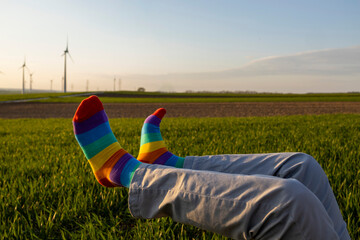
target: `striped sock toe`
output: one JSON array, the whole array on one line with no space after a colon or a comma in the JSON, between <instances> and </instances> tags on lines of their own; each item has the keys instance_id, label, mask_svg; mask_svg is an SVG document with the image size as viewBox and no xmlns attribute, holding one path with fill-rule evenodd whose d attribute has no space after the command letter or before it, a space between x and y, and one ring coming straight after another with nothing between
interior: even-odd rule
<instances>
[{"instance_id":1,"label":"striped sock toe","mask_svg":"<svg viewBox=\"0 0 360 240\"><path fill-rule=\"evenodd\" d=\"M134 172L141 163L124 150L117 141L110 127L108 118L101 102L97 96L91 96L81 102L73 118L73 124L75 136L78 142L90 164L96 178L100 184L106 187L129 186L131 180Z\"/></svg>"},{"instance_id":2,"label":"striped sock toe","mask_svg":"<svg viewBox=\"0 0 360 240\"><path fill-rule=\"evenodd\" d=\"M140 150L137 159L142 162L147 163L154 164L158 164L183 168L184 158L175 155L169 152L162 137L160 130L160 124L162 119L166 113L166 111L163 107L155 111L154 113L147 117L144 123L142 128L141 135Z\"/></svg>"}]
</instances>

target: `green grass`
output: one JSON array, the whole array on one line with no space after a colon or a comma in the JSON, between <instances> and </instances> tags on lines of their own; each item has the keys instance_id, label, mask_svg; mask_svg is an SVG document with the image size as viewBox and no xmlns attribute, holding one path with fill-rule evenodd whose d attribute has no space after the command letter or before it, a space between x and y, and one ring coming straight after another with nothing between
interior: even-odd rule
<instances>
[{"instance_id":1,"label":"green grass","mask_svg":"<svg viewBox=\"0 0 360 240\"><path fill-rule=\"evenodd\" d=\"M234 102L300 102L298 101L307 102L328 101L332 102L347 101L360 102L360 93L328 93L306 94L285 94L265 93L249 94L241 93L237 94L233 93L172 93L150 92L139 92L123 91L121 92L112 92L98 93L98 95L104 103L141 103L148 102L152 103L167 102ZM27 94L23 95L19 94L11 95L12 94L4 95L0 95L0 102L5 101L23 99L31 99L49 97L48 99L44 99L32 100L38 102L70 102L77 103L82 101L83 97L61 97L65 95L77 94L79 93L54 93L50 94L44 93L42 94Z\"/></svg>"},{"instance_id":2,"label":"green grass","mask_svg":"<svg viewBox=\"0 0 360 240\"><path fill-rule=\"evenodd\" d=\"M61 96L71 95L75 93L28 93L26 94L0 94L0 102L3 101L22 100L26 99L45 98L53 98Z\"/></svg>"},{"instance_id":3,"label":"green grass","mask_svg":"<svg viewBox=\"0 0 360 240\"><path fill-rule=\"evenodd\" d=\"M128 210L127 201L128 193L127 189L107 189L97 183L86 160L74 138L70 119L18 119L14 120L0 119L0 239L20 239L24 238L45 239L73 238L92 239L222 239L223 237L188 226L177 223L168 218L149 220L133 219ZM298 116L275 117L237 118L168 118L162 122L162 133L172 151L181 156L232 153L259 153L293 151L305 152L315 157L322 166L327 174L350 232L352 239L360 239L360 168L358 162L360 158L360 115L342 115ZM121 145L136 157L138 151L142 119L111 119L110 123Z\"/></svg>"}]
</instances>

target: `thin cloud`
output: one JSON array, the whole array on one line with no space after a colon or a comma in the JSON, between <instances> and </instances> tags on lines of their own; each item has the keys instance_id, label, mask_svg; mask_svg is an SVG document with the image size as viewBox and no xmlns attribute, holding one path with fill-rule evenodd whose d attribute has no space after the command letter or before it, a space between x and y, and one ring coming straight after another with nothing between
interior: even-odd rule
<instances>
[{"instance_id":1,"label":"thin cloud","mask_svg":"<svg viewBox=\"0 0 360 240\"><path fill-rule=\"evenodd\" d=\"M306 52L285 56L275 56L263 58L255 60L244 66L238 69L230 70L233 74L246 75L287 75L291 74L302 75L326 75L330 74L343 75L351 75L360 73L360 46L355 47L339 49L330 49Z\"/></svg>"},{"instance_id":2,"label":"thin cloud","mask_svg":"<svg viewBox=\"0 0 360 240\"><path fill-rule=\"evenodd\" d=\"M360 46L346 48L322 50L298 53L285 56L274 56L258 59L238 68L215 72L183 73L177 73L158 75L132 75L124 76L124 78L137 84L144 86L150 90L159 90L165 83L169 84L179 91L188 90L209 90L213 91L222 90L244 90L267 91L305 92L316 91L330 92L339 91L356 91L360 90Z\"/></svg>"}]
</instances>

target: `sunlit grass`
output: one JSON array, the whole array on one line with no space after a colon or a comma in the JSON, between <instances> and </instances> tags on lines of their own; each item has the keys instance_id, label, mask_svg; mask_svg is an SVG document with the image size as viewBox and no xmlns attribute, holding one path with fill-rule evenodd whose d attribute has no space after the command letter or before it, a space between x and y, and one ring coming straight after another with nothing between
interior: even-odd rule
<instances>
[{"instance_id":1,"label":"sunlit grass","mask_svg":"<svg viewBox=\"0 0 360 240\"><path fill-rule=\"evenodd\" d=\"M221 236L177 223L168 218L149 220L132 219L127 206L128 191L124 189L107 189L97 183L86 160L74 138L70 119L22 119L10 120L0 119L0 187L0 238L6 239L37 238L43 239L48 238L119 239L221 239ZM162 124L162 133L171 151L180 156L234 153L259 153L293 151L305 152L315 157L327 173L345 220L348 224L352 239L360 239L360 168L358 162L360 158L360 115L342 115L300 116L241 118L165 118ZM133 155L137 156L143 119L111 119L110 123L121 145Z\"/></svg>"},{"instance_id":2,"label":"sunlit grass","mask_svg":"<svg viewBox=\"0 0 360 240\"><path fill-rule=\"evenodd\" d=\"M75 93L28 93L26 94L0 94L0 102L3 101L7 101L20 100L27 99L46 98L52 98L62 96L71 95Z\"/></svg>"},{"instance_id":3,"label":"sunlit grass","mask_svg":"<svg viewBox=\"0 0 360 240\"><path fill-rule=\"evenodd\" d=\"M262 93L253 94L239 93L172 93L150 92L121 91L123 92L100 92L96 93L104 103L141 103L148 102L152 103L167 102L246 102L320 102L331 101L335 102L344 101L351 101L356 102L360 101L360 93L328 93L306 94L284 94ZM32 101L41 102L80 102L84 97L63 97L65 96L79 93L43 93L39 94L16 94L0 95L0 102L5 101L25 99L35 99ZM37 99L35 98L47 98L45 99Z\"/></svg>"}]
</instances>

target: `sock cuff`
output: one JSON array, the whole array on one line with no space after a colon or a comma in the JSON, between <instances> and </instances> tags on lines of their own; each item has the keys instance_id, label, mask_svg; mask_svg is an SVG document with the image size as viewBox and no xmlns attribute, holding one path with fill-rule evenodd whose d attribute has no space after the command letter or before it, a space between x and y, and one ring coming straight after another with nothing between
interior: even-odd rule
<instances>
[{"instance_id":1,"label":"sock cuff","mask_svg":"<svg viewBox=\"0 0 360 240\"><path fill-rule=\"evenodd\" d=\"M128 153L126 153L118 160L112 169L109 175L109 179L116 184L124 186L126 186L126 184L122 184L127 182L127 179L131 176L127 175L132 173L131 172L135 169L135 165L140 162L133 157L133 156Z\"/></svg>"},{"instance_id":2,"label":"sock cuff","mask_svg":"<svg viewBox=\"0 0 360 240\"><path fill-rule=\"evenodd\" d=\"M166 152L156 159L153 163L154 164L158 164L163 165L174 155L170 152L168 151Z\"/></svg>"}]
</instances>

